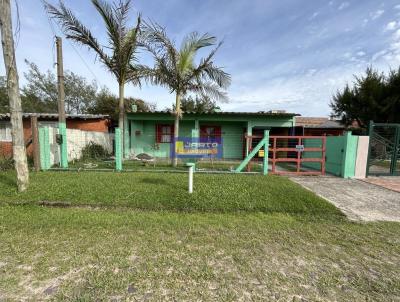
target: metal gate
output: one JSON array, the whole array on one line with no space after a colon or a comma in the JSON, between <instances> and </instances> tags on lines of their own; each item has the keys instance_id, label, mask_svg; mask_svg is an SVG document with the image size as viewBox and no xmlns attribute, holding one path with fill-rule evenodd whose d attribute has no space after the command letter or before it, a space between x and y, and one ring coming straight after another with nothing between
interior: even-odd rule
<instances>
[{"instance_id":1,"label":"metal gate","mask_svg":"<svg viewBox=\"0 0 400 302\"><path fill-rule=\"evenodd\" d=\"M289 175L325 175L326 147L326 136L269 136L269 148L268 157L269 169L272 174ZM250 152L255 145L262 139L262 136L246 136ZM264 155L264 151L260 150L259 154L251 161L260 161ZM250 171L251 164L247 166L247 171Z\"/></svg>"},{"instance_id":2,"label":"metal gate","mask_svg":"<svg viewBox=\"0 0 400 302\"><path fill-rule=\"evenodd\" d=\"M392 124L376 123L370 122L369 132L370 142L369 146L367 175L400 175L400 124Z\"/></svg>"}]
</instances>

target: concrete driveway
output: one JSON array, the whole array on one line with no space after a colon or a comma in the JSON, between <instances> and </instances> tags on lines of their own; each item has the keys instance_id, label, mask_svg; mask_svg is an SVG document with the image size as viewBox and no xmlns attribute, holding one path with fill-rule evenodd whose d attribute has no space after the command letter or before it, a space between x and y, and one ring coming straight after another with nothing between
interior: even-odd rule
<instances>
[{"instance_id":1,"label":"concrete driveway","mask_svg":"<svg viewBox=\"0 0 400 302\"><path fill-rule=\"evenodd\" d=\"M348 218L352 220L375 221L395 221L400 222L400 193L369 183L360 180L352 179L346 179L326 176L322 177L291 177L290 179L295 182L312 191L321 197L332 203L345 213Z\"/></svg>"}]
</instances>

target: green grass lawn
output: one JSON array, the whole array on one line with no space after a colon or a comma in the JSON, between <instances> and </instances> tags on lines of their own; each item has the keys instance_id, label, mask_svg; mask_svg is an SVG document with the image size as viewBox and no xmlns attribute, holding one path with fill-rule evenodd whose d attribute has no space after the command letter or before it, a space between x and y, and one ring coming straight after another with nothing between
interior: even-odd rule
<instances>
[{"instance_id":1,"label":"green grass lawn","mask_svg":"<svg viewBox=\"0 0 400 302\"><path fill-rule=\"evenodd\" d=\"M187 173L146 173L142 172L128 173L98 172L42 172L31 174L31 185L27 192L20 194L16 192L13 173L4 173L0 175L0 202L10 202L14 203L29 202L58 202L75 205L114 206L131 207L137 209L156 210L222 212L242 211L263 212L275 212L320 215L326 217L333 215L342 215L335 207L305 189L285 178L276 176L246 175L238 175L194 174L194 194L190 195L187 192Z\"/></svg>"},{"instance_id":2,"label":"green grass lawn","mask_svg":"<svg viewBox=\"0 0 400 302\"><path fill-rule=\"evenodd\" d=\"M132 210L50 208L24 205L20 206L0 206L0 300L40 300L46 298L69 301L166 301L251 301L305 301L294 297L302 297L310 301L394 301L400 297L400 241L400 225L393 223L376 223L362 224L339 221L306 219L300 215L249 213L234 214L228 213L193 213L147 212Z\"/></svg>"},{"instance_id":3,"label":"green grass lawn","mask_svg":"<svg viewBox=\"0 0 400 302\"><path fill-rule=\"evenodd\" d=\"M400 223L358 223L348 221L336 208L285 178L250 175L195 175L195 194L189 196L186 192L186 174L62 172L31 173L31 187L27 193L17 195L12 173L0 173L0 301L28 300L81 301L338 301L398 301L400 296ZM82 207L62 208L36 205L41 201L70 203Z\"/></svg>"}]
</instances>

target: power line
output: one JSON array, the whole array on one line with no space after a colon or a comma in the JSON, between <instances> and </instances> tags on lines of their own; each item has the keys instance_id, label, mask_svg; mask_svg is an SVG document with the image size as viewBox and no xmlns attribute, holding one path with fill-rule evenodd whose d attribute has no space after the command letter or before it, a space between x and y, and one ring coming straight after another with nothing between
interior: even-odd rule
<instances>
[{"instance_id":1,"label":"power line","mask_svg":"<svg viewBox=\"0 0 400 302\"><path fill-rule=\"evenodd\" d=\"M46 2L43 0L42 1L42 5L43 3L44 8L48 23L52 32L55 38L57 35L53 25L51 21L51 19L46 8Z\"/></svg>"},{"instance_id":2,"label":"power line","mask_svg":"<svg viewBox=\"0 0 400 302\"><path fill-rule=\"evenodd\" d=\"M98 83L100 83L100 82L95 74L91 69L89 66L80 54L73 44L67 39L67 40L69 44L73 49L75 52L79 57L89 71L93 76Z\"/></svg>"},{"instance_id":3,"label":"power line","mask_svg":"<svg viewBox=\"0 0 400 302\"><path fill-rule=\"evenodd\" d=\"M66 38L67 41L74 51L78 56L87 69L92 75L99 84L101 84L101 83L95 74L91 69L84 59L72 43L67 39ZM57 36L56 31L53 25L53 23L45 7L46 15L46 16L52 32L55 38ZM54 42L52 47L53 59L53 67L56 63L55 62L55 57L54 48L55 42ZM56 25L60 32L62 32L62 31L59 25L56 22ZM46 2L42 1L43 4L46 4L44 3Z\"/></svg>"}]
</instances>

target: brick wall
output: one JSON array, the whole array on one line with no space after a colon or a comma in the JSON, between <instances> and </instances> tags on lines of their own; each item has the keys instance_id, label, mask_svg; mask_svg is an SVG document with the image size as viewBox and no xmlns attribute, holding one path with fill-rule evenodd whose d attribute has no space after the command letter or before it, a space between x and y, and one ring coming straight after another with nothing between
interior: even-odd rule
<instances>
[{"instance_id":1,"label":"brick wall","mask_svg":"<svg viewBox=\"0 0 400 302\"><path fill-rule=\"evenodd\" d=\"M92 119L88 120L67 120L67 128L72 129L76 129L85 131L104 132L108 132L109 124L111 123L107 120L101 119Z\"/></svg>"},{"instance_id":2,"label":"brick wall","mask_svg":"<svg viewBox=\"0 0 400 302\"><path fill-rule=\"evenodd\" d=\"M75 119L67 120L67 129L76 129L84 131L103 132L108 132L110 121L102 119L93 119L83 120ZM12 157L12 142L0 142L0 156L5 157ZM32 134L31 123L30 119L23 119L23 128L25 143L31 138ZM27 155L32 157L33 148L31 143L27 149Z\"/></svg>"}]
</instances>

